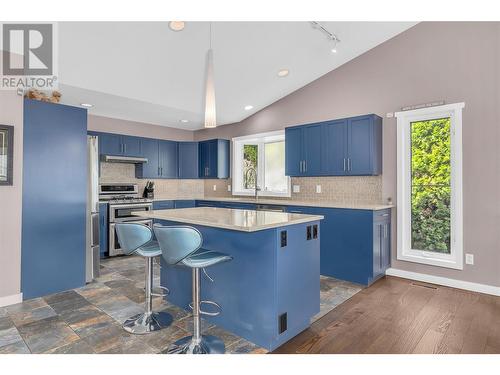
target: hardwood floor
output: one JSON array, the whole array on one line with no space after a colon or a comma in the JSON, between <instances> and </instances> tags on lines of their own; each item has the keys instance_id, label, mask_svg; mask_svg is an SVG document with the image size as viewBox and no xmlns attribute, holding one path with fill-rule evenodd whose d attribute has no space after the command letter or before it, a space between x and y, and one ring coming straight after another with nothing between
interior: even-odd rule
<instances>
[{"instance_id":1,"label":"hardwood floor","mask_svg":"<svg viewBox=\"0 0 500 375\"><path fill-rule=\"evenodd\" d=\"M349 353L353 354L376 353L500 353L500 297L492 296L387 276L370 287L358 293L314 323L311 327L279 348L273 353Z\"/></svg>"}]
</instances>

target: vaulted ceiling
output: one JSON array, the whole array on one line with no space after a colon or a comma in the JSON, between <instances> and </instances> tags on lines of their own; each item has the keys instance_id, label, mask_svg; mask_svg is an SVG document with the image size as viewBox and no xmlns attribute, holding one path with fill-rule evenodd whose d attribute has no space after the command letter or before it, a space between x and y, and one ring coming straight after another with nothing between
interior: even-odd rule
<instances>
[{"instance_id":1,"label":"vaulted ceiling","mask_svg":"<svg viewBox=\"0 0 500 375\"><path fill-rule=\"evenodd\" d=\"M76 105L89 102L94 105L88 113L191 130L203 128L206 55L209 44L209 22L186 22L183 31L175 32L170 29L167 22L66 22L59 24L59 79L64 103ZM327 29L337 35L341 41L337 46L337 53L331 53L332 43L320 30L313 28L309 22L213 22L212 27L212 47L214 51L214 67L217 110L217 121L219 125L238 122L354 58L402 32L415 24L407 22L321 22ZM280 69L289 69L289 75L281 79L277 74ZM253 106L252 110L244 110L247 105Z\"/></svg>"}]
</instances>

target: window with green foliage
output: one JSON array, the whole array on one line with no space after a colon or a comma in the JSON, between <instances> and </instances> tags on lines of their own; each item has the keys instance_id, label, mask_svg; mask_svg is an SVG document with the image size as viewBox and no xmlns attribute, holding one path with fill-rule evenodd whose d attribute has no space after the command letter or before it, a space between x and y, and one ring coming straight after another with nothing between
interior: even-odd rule
<instances>
[{"instance_id":1,"label":"window with green foliage","mask_svg":"<svg viewBox=\"0 0 500 375\"><path fill-rule=\"evenodd\" d=\"M233 139L233 158L232 193L235 195L255 195L257 191L258 196L290 196L290 178L285 175L285 138L284 131L271 132L240 137Z\"/></svg>"},{"instance_id":2,"label":"window with green foliage","mask_svg":"<svg viewBox=\"0 0 500 375\"><path fill-rule=\"evenodd\" d=\"M465 103L456 103L436 106L432 106L397 112L397 147L398 151L397 164L397 259L419 263L456 269L463 269L463 203L462 180L462 111Z\"/></svg>"},{"instance_id":3,"label":"window with green foliage","mask_svg":"<svg viewBox=\"0 0 500 375\"><path fill-rule=\"evenodd\" d=\"M451 223L450 210L451 184L450 142L451 138L450 127L450 117L431 120L412 122L411 127L411 243L413 249L432 251L443 253L450 253Z\"/></svg>"},{"instance_id":4,"label":"window with green foliage","mask_svg":"<svg viewBox=\"0 0 500 375\"><path fill-rule=\"evenodd\" d=\"M258 145L253 145L245 144L243 148L242 168L243 172L243 181L244 189L255 189L256 183L256 173L253 172L258 170Z\"/></svg>"}]
</instances>

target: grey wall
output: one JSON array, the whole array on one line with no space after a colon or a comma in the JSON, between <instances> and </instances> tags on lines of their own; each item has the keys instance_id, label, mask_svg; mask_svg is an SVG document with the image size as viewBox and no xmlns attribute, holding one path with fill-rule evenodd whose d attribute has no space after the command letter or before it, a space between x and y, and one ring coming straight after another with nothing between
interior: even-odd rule
<instances>
[{"instance_id":1,"label":"grey wall","mask_svg":"<svg viewBox=\"0 0 500 375\"><path fill-rule=\"evenodd\" d=\"M395 260L396 242L394 238L392 266L399 269L491 285L500 286L500 153L497 148L500 143L499 121L500 117L499 89L500 85L499 65L500 61L500 23L441 23L421 23L331 72L237 124L222 126L212 130L202 130L195 132L195 140L219 137L226 138L280 129L292 125L375 112L383 117L386 113L400 110L402 106L443 100L447 103L466 102L463 114L464 233L464 251L475 254L475 266L465 265L463 271L454 270ZM392 118L384 118L383 154L383 198L392 197L396 201L396 120Z\"/></svg>"},{"instance_id":2,"label":"grey wall","mask_svg":"<svg viewBox=\"0 0 500 375\"><path fill-rule=\"evenodd\" d=\"M15 295L20 293L21 252L21 228L22 206L22 183L23 149L23 98L17 95L15 91L4 91L0 90L0 124L9 125L14 126L13 186L0 186L0 298Z\"/></svg>"},{"instance_id":3,"label":"grey wall","mask_svg":"<svg viewBox=\"0 0 500 375\"><path fill-rule=\"evenodd\" d=\"M193 131L179 129L132 121L124 120L93 115L88 115L88 130L122 134L145 137L181 141L193 141Z\"/></svg>"}]
</instances>

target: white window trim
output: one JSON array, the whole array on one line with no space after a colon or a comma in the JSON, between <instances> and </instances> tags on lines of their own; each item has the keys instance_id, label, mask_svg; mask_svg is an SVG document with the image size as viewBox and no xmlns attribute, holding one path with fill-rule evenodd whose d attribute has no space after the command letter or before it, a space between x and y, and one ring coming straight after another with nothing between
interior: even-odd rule
<instances>
[{"instance_id":1,"label":"white window trim","mask_svg":"<svg viewBox=\"0 0 500 375\"><path fill-rule=\"evenodd\" d=\"M395 113L397 120L397 221L398 228L397 245L397 259L401 260L462 270L463 266L463 201L462 178L462 110L466 104L462 103L450 104ZM435 253L427 251L411 249L411 130L409 125L413 122L439 118L450 117L451 143L450 147L451 157L451 223L451 249L450 254Z\"/></svg>"},{"instance_id":2,"label":"white window trim","mask_svg":"<svg viewBox=\"0 0 500 375\"><path fill-rule=\"evenodd\" d=\"M271 142L275 139L277 141L284 140L284 130L267 132L232 138L233 148L232 161L232 195L237 196L255 196L255 189L239 190L238 168L241 166L241 146L244 144L261 144L265 139L265 143ZM258 196L273 197L291 197L291 180L289 176L287 176L288 186L287 193L279 193L262 190L257 191ZM262 174L263 164L259 162L258 181L258 186L262 185L263 172ZM264 150L261 146L259 149L258 160L264 160Z\"/></svg>"}]
</instances>

